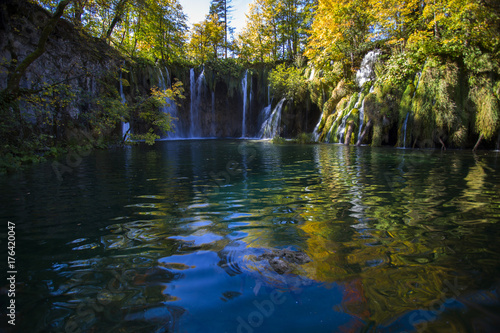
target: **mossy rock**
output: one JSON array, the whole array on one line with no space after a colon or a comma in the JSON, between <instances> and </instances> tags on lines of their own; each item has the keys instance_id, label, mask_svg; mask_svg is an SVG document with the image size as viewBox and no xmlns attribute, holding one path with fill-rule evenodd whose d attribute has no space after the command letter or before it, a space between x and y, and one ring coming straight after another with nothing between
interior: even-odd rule
<instances>
[{"instance_id":1,"label":"mossy rock","mask_svg":"<svg viewBox=\"0 0 500 333\"><path fill-rule=\"evenodd\" d=\"M382 123L378 122L374 124L373 129L373 133L371 146L374 147L382 146L381 145L382 141L382 137L383 133Z\"/></svg>"}]
</instances>

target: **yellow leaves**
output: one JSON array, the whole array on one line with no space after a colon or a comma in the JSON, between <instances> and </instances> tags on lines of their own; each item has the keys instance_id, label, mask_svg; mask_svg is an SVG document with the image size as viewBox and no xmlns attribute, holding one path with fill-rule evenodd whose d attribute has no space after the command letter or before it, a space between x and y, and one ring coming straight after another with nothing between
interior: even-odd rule
<instances>
[{"instance_id":1,"label":"yellow leaves","mask_svg":"<svg viewBox=\"0 0 500 333\"><path fill-rule=\"evenodd\" d=\"M405 40L404 38L401 38L397 39L392 39L390 40L385 44L389 45L404 44Z\"/></svg>"},{"instance_id":2,"label":"yellow leaves","mask_svg":"<svg viewBox=\"0 0 500 333\"><path fill-rule=\"evenodd\" d=\"M350 58L351 54L359 51L360 44L365 42L368 33L370 10L370 5L365 2L359 1L341 1L327 0L325 1L320 1L312 27L310 32L311 36L308 43L305 54L310 57L318 64L322 63L327 65L331 61L339 61L346 58ZM322 58L327 55L326 59Z\"/></svg>"}]
</instances>

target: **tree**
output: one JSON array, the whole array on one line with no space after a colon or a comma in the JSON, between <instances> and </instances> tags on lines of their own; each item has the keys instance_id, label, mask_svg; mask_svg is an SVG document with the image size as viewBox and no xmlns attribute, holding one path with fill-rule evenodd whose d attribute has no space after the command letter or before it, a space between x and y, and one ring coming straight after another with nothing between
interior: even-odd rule
<instances>
[{"instance_id":1,"label":"tree","mask_svg":"<svg viewBox=\"0 0 500 333\"><path fill-rule=\"evenodd\" d=\"M62 0L58 5L55 11L50 18L43 29L37 45L36 49L18 64L14 69L9 72L8 77L7 87L0 93L0 97L6 102L14 101L20 96L20 90L19 86L21 78L22 78L29 66L45 52L45 46L50 35L53 31L58 21L63 14L66 7L69 3L69 0Z\"/></svg>"},{"instance_id":2,"label":"tree","mask_svg":"<svg viewBox=\"0 0 500 333\"><path fill-rule=\"evenodd\" d=\"M286 60L293 60L302 53L308 38L310 26L316 2L315 0L256 0L250 7L250 11L247 15L247 23L245 27L238 37L238 46L241 57L248 57L250 61L263 61L265 58L271 61Z\"/></svg>"},{"instance_id":3,"label":"tree","mask_svg":"<svg viewBox=\"0 0 500 333\"><path fill-rule=\"evenodd\" d=\"M231 17L230 14L233 9L231 4L233 0L211 0L210 8L209 12L209 16L217 15L218 21L222 25L224 32L224 42L222 46L224 58L227 58L227 53L229 46L229 42L228 37L233 34L234 30L229 24L230 24Z\"/></svg>"},{"instance_id":4,"label":"tree","mask_svg":"<svg viewBox=\"0 0 500 333\"><path fill-rule=\"evenodd\" d=\"M68 6L65 17L86 32L95 37L105 39L110 43L132 56L140 55L151 60L160 59L167 62L184 57L183 48L186 42L186 34L187 30L186 17L178 0L113 0L109 1L99 0L72 0ZM38 0L37 2L45 8L50 9L54 7L54 0Z\"/></svg>"},{"instance_id":5,"label":"tree","mask_svg":"<svg viewBox=\"0 0 500 333\"><path fill-rule=\"evenodd\" d=\"M371 0L370 5L374 22L373 29L372 38L379 40L385 40L388 45L398 45L404 48L409 36L422 24L420 19L425 3L421 0L408 0L404 1L388 0Z\"/></svg>"},{"instance_id":6,"label":"tree","mask_svg":"<svg viewBox=\"0 0 500 333\"><path fill-rule=\"evenodd\" d=\"M224 40L224 32L223 28L219 23L219 19L216 13L207 16L205 20L199 23L193 25L190 41L188 47L188 52L191 58L195 63L200 64L210 60L217 59L219 54L218 50L223 46Z\"/></svg>"},{"instance_id":7,"label":"tree","mask_svg":"<svg viewBox=\"0 0 500 333\"><path fill-rule=\"evenodd\" d=\"M247 23L243 30L238 37L239 52L240 57L250 62L257 61L261 62L268 61L272 61L277 60L272 57L273 51L273 30L266 20L264 13L263 7L258 5L263 2L261 0L257 0L249 5L249 12L247 15Z\"/></svg>"},{"instance_id":8,"label":"tree","mask_svg":"<svg viewBox=\"0 0 500 333\"><path fill-rule=\"evenodd\" d=\"M327 66L332 62L342 62L344 70L344 75L347 76L354 70L356 59L361 53L365 52L365 46L370 29L371 21L369 2L359 0L347 1L337 0L321 0L319 4L311 30L311 35L305 53L319 68Z\"/></svg>"}]
</instances>

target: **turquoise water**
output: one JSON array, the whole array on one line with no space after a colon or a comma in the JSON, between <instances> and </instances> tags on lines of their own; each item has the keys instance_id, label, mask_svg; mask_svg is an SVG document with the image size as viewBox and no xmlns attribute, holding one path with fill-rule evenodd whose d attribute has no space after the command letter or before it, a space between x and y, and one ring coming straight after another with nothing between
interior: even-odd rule
<instances>
[{"instance_id":1,"label":"turquoise water","mask_svg":"<svg viewBox=\"0 0 500 333\"><path fill-rule=\"evenodd\" d=\"M16 224L16 331L22 332L452 332L496 332L500 321L499 283L500 269L500 154L459 151L410 150L328 145L274 145L268 142L235 140L160 141L152 147L142 145L92 153L87 157L67 156L57 164L46 163L17 174L0 177L0 216L4 226L10 221ZM7 248L7 227L3 227L1 246ZM4 284L2 294L9 288Z\"/></svg>"}]
</instances>

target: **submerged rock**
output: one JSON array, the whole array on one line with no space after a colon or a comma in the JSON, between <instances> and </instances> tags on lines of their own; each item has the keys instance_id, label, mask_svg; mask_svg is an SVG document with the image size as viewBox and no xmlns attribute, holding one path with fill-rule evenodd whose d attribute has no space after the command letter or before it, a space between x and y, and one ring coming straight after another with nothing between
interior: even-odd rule
<instances>
[{"instance_id":1,"label":"submerged rock","mask_svg":"<svg viewBox=\"0 0 500 333\"><path fill-rule=\"evenodd\" d=\"M301 265L310 262L311 260L307 254L303 252L301 252L283 249L276 249L269 253L265 253L260 255L255 258L258 261L263 260L267 260L274 271L279 274L283 274L291 272L294 264Z\"/></svg>"},{"instance_id":2,"label":"submerged rock","mask_svg":"<svg viewBox=\"0 0 500 333\"><path fill-rule=\"evenodd\" d=\"M220 261L219 266L225 270L229 275L234 276L240 274L244 277L248 277L255 280L254 292L257 296L261 287L267 287L289 291L293 293L299 292L303 288L311 285L315 282L307 277L306 270L301 266L312 261L308 255L304 252L287 249L274 249L248 248L246 244L242 242L233 244L219 252Z\"/></svg>"}]
</instances>

